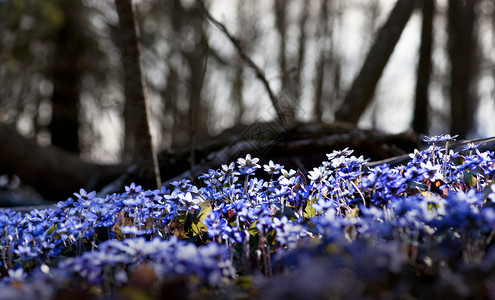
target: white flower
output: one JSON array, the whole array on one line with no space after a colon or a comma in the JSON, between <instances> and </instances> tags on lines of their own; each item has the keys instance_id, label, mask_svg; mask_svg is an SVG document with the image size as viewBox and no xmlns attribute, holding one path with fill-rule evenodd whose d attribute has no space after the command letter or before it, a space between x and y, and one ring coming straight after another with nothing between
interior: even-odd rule
<instances>
[{"instance_id":1,"label":"white flower","mask_svg":"<svg viewBox=\"0 0 495 300\"><path fill-rule=\"evenodd\" d=\"M240 168L259 168L262 167L258 164L257 164L259 160L258 158L251 158L251 154L247 154L245 158L240 158L237 160L237 164L238 162Z\"/></svg>"}]
</instances>

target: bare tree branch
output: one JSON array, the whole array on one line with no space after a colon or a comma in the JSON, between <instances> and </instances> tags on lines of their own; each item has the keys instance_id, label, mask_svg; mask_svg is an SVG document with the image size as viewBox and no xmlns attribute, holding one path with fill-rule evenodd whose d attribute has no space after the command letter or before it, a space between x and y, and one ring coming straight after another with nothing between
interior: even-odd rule
<instances>
[{"instance_id":1,"label":"bare tree branch","mask_svg":"<svg viewBox=\"0 0 495 300\"><path fill-rule=\"evenodd\" d=\"M364 111L372 98L374 94L376 86L389 59L400 37L402 32L418 2L415 0L398 0L387 21L379 31L377 37L368 54L358 76L354 81L350 90L346 96L342 105L335 115L336 120L357 123L361 115Z\"/></svg>"},{"instance_id":2,"label":"bare tree branch","mask_svg":"<svg viewBox=\"0 0 495 300\"><path fill-rule=\"evenodd\" d=\"M263 84L269 96L276 113L279 120L283 125L287 124L286 118L280 107L278 103L278 99L273 92L265 75L263 70L253 61L247 55L243 50L240 43L238 39L232 35L224 25L213 17L205 6L201 0L196 1L200 8L206 16L208 20L227 36L236 49L240 56L243 61L254 71L257 77Z\"/></svg>"}]
</instances>

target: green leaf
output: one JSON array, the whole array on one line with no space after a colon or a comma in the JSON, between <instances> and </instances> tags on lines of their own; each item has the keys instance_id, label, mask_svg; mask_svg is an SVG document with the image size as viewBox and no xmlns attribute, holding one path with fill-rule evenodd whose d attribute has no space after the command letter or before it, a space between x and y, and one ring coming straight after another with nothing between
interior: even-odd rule
<instances>
[{"instance_id":1,"label":"green leaf","mask_svg":"<svg viewBox=\"0 0 495 300\"><path fill-rule=\"evenodd\" d=\"M276 237L276 233L275 229L271 229L266 235L265 238L268 245L273 246L277 243Z\"/></svg>"},{"instance_id":2,"label":"green leaf","mask_svg":"<svg viewBox=\"0 0 495 300\"><path fill-rule=\"evenodd\" d=\"M435 203L430 203L432 202L428 203L428 210L431 211L437 210L439 205Z\"/></svg>"},{"instance_id":3,"label":"green leaf","mask_svg":"<svg viewBox=\"0 0 495 300\"><path fill-rule=\"evenodd\" d=\"M259 233L259 231L256 226L256 225L258 221L256 221L252 223L248 229L248 233L252 236L254 236Z\"/></svg>"},{"instance_id":4,"label":"green leaf","mask_svg":"<svg viewBox=\"0 0 495 300\"><path fill-rule=\"evenodd\" d=\"M194 237L202 232L202 229L206 229L206 226L202 223L206 218L208 215L212 210L212 208L210 200L205 200L207 201L204 201L199 204L200 210L197 216L192 220L191 225L188 229L188 234L192 234Z\"/></svg>"},{"instance_id":5,"label":"green leaf","mask_svg":"<svg viewBox=\"0 0 495 300\"><path fill-rule=\"evenodd\" d=\"M477 179L475 175L477 173L470 171L464 171L463 174L463 179L465 184L470 188L475 187L477 183Z\"/></svg>"},{"instance_id":6,"label":"green leaf","mask_svg":"<svg viewBox=\"0 0 495 300\"><path fill-rule=\"evenodd\" d=\"M47 234L48 236L52 234L54 232L56 232L58 228L58 224L53 224L55 225L50 226L47 232Z\"/></svg>"},{"instance_id":7,"label":"green leaf","mask_svg":"<svg viewBox=\"0 0 495 300\"><path fill-rule=\"evenodd\" d=\"M251 288L253 284L253 276L251 275L245 275L243 276L239 276L235 281L237 286L243 288Z\"/></svg>"},{"instance_id":8,"label":"green leaf","mask_svg":"<svg viewBox=\"0 0 495 300\"><path fill-rule=\"evenodd\" d=\"M460 165L464 164L465 160L466 159L462 156L456 156L458 157L454 157L452 160L452 162L456 165Z\"/></svg>"},{"instance_id":9,"label":"green leaf","mask_svg":"<svg viewBox=\"0 0 495 300\"><path fill-rule=\"evenodd\" d=\"M309 218L315 216L316 216L317 212L316 211L312 206L312 201L308 201L306 204L303 214L303 215L305 218Z\"/></svg>"},{"instance_id":10,"label":"green leaf","mask_svg":"<svg viewBox=\"0 0 495 300\"><path fill-rule=\"evenodd\" d=\"M191 223L191 225L188 229L188 234L193 234L191 235L195 236L199 234L200 234L203 228L206 229L206 226L200 221L196 219Z\"/></svg>"},{"instance_id":11,"label":"green leaf","mask_svg":"<svg viewBox=\"0 0 495 300\"><path fill-rule=\"evenodd\" d=\"M200 210L199 215L198 213L197 219L201 221L205 220L209 213L212 211L211 200L208 200L204 201L199 204Z\"/></svg>"}]
</instances>

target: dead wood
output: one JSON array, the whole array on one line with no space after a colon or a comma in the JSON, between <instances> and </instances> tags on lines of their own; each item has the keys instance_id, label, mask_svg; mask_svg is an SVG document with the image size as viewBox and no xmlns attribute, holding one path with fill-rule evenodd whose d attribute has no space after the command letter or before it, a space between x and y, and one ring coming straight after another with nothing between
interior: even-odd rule
<instances>
[{"instance_id":1,"label":"dead wood","mask_svg":"<svg viewBox=\"0 0 495 300\"><path fill-rule=\"evenodd\" d=\"M33 140L28 139L19 134L14 128L4 124L0 124L0 174L15 174L21 178L23 182L34 188L43 198L51 200L65 200L75 192L82 188L90 190L100 189L105 185L112 181L125 171L127 167L120 165L102 165L90 163L83 161L76 155L55 147L43 147L39 145Z\"/></svg>"}]
</instances>

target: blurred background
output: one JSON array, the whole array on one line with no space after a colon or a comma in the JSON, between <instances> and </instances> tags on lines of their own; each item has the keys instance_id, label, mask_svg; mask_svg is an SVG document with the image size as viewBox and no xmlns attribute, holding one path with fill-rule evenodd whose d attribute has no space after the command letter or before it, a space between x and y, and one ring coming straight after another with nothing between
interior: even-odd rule
<instances>
[{"instance_id":1,"label":"blurred background","mask_svg":"<svg viewBox=\"0 0 495 300\"><path fill-rule=\"evenodd\" d=\"M79 155L86 160L101 163L117 163L125 159L126 147L122 66L120 60L118 18L112 0L0 0L0 123L13 125L24 137L33 138L41 145L54 145ZM495 136L494 108L495 44L495 2L491 0L418 1L382 74L372 97L357 123L360 127L395 133L411 130L429 135L449 133L469 138ZM346 97L369 52L397 2L393 0L211 0L205 2L206 8L236 36L244 52L260 67L274 92L296 104L295 119L304 122L333 122L337 111L347 102ZM196 136L204 138L239 124L273 120L276 115L265 90L253 71L246 66L224 33L210 23L194 0L142 0L136 1L142 44L142 58L152 115L152 129L157 149L161 150L188 143L190 104L198 111Z\"/></svg>"}]
</instances>

